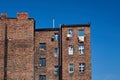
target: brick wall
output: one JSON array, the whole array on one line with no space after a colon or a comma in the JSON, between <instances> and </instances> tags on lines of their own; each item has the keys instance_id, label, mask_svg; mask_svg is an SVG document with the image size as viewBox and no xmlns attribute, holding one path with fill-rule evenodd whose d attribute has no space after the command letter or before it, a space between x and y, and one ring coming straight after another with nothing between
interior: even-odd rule
<instances>
[{"instance_id":1,"label":"brick wall","mask_svg":"<svg viewBox=\"0 0 120 80\"><path fill-rule=\"evenodd\" d=\"M7 57L6 61L7 59L7 80L33 80L34 68L33 70L34 64L34 21L35 20L31 19L26 18L29 16L25 13L18 13L17 18L18 19L14 18L7 18L5 24L6 22L7 30ZM1 24L0 28L2 26ZM4 31L3 29L2 33ZM2 47L1 45L0 47Z\"/></svg>"},{"instance_id":2,"label":"brick wall","mask_svg":"<svg viewBox=\"0 0 120 80\"><path fill-rule=\"evenodd\" d=\"M60 30L56 28L55 29L49 28L51 29L36 29L35 33L34 30L34 20L29 18L28 17L28 13L17 13L17 18L7 18L7 16L6 14L2 14L0 20L0 80L5 80L5 78L8 80L39 80L39 76L41 75L45 75L46 76L46 80L59 80L59 79L61 76L62 80L91 80L91 62L90 43L90 25L64 25L60 28L62 33L60 34L62 42L59 42L60 40L61 39L53 41L51 40L52 36L56 33L59 33ZM84 45L85 47L85 53L82 55L79 54L78 49L78 45L80 44L78 41L78 30L81 30L79 29L84 29L85 37ZM62 72L60 73L57 75L54 74L54 69L56 65L61 66L62 66ZM86 68L84 73L80 73L79 70L79 63L85 63L86 66L84 67ZM74 47L74 53L73 55L69 55L68 52L68 47L69 45L73 45ZM67 38L67 34L69 29L72 29L74 34L74 36L68 40ZM69 63L73 63L74 65L74 72L70 74L68 70L69 69L68 67ZM45 58L46 60L46 66L41 66L39 62L40 57L41 58ZM58 54L61 56L55 57L54 55L54 49L57 48L61 53ZM45 43L46 45L46 50L41 50L40 47L40 43ZM5 68L5 67L7 67L6 71ZM60 74L61 74L60 77L59 74Z\"/></svg>"},{"instance_id":3,"label":"brick wall","mask_svg":"<svg viewBox=\"0 0 120 80\"><path fill-rule=\"evenodd\" d=\"M82 26L71 26L67 27L62 27L62 80L91 80L91 62L90 47L90 27ZM78 52L78 46L79 44L77 36L78 38L78 30L81 30L79 29L84 29L85 36L85 40L84 44L85 48L85 53L84 55L80 55ZM79 63L85 63L86 65L86 69L84 73L80 73L79 70ZM74 34L74 36L68 40L66 40L67 36L67 33L69 29L72 29ZM69 55L68 52L68 47L69 45L73 45L74 47L74 51L73 55ZM69 70L68 67L69 63L73 63L74 65L74 72L70 74L68 70Z\"/></svg>"},{"instance_id":4,"label":"brick wall","mask_svg":"<svg viewBox=\"0 0 120 80\"><path fill-rule=\"evenodd\" d=\"M46 75L46 80L58 80L58 75L54 75L54 66L57 65L58 65L58 57L54 57L54 48L58 48L58 41L51 41L52 34L53 35L55 34L53 33L58 33L58 30L39 30L41 31L36 31L35 34L35 45L36 49L35 58L35 66L39 67L37 68L39 69L35 71L35 80L39 80L39 75ZM46 66L44 67L40 66L39 62L39 58L46 58ZM40 51L39 47L39 43L46 43L46 50L44 51Z\"/></svg>"},{"instance_id":5,"label":"brick wall","mask_svg":"<svg viewBox=\"0 0 120 80\"><path fill-rule=\"evenodd\" d=\"M5 21L5 17L1 17L4 15L1 15L0 22L0 80L3 80L4 78L4 50L5 44L4 46L5 42L4 43L5 36L5 22L4 24Z\"/></svg>"}]
</instances>

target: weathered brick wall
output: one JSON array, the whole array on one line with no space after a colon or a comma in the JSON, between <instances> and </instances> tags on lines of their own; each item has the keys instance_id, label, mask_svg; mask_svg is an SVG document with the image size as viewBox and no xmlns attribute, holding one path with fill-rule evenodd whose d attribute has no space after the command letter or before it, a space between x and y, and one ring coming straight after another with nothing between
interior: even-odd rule
<instances>
[{"instance_id":1,"label":"weathered brick wall","mask_svg":"<svg viewBox=\"0 0 120 80\"><path fill-rule=\"evenodd\" d=\"M59 29L44 29L36 30L34 36L34 20L28 18L28 13L18 13L17 18L6 18L6 15L4 14L1 16L0 21L0 80L4 80L4 67L6 63L7 65L7 80L39 80L39 75L46 75L46 80L57 80L59 79L59 75L55 75L54 72L54 68L59 62L58 57L60 58L60 56L57 57L54 57L54 48L59 48L58 41L52 41L51 38L55 33L59 33ZM75 26L63 27L62 28L62 58L61 56L62 62L62 80L91 80L91 63L90 44L90 25L85 25L77 26L73 25ZM80 29L84 29L85 33L85 43L84 41L85 49L85 53L84 55L80 55L78 52L78 38L77 40L78 34L78 30ZM86 68L84 73L81 74L79 71L79 63L84 63L86 64ZM74 63L74 73L70 74L69 75L68 69L68 65L70 62ZM67 36L67 33L69 29L73 29L74 33L74 36L68 40L66 40ZM6 53L5 52L5 27L7 27L7 55L5 59L4 58ZM46 58L46 66L44 67L39 65L39 58ZM73 55L69 55L68 52L68 47L69 45L73 45L74 47L74 53ZM44 51L40 51L39 44L40 43L46 43L46 50ZM38 69L34 70L34 66L37 66ZM3 62L7 59L7 63ZM35 44L34 42L35 39Z\"/></svg>"},{"instance_id":2,"label":"weathered brick wall","mask_svg":"<svg viewBox=\"0 0 120 80\"><path fill-rule=\"evenodd\" d=\"M58 74L57 76L55 75L54 74L54 66L57 65L58 65L58 58L56 57L54 57L54 48L58 48L58 41L51 41L52 34L53 35L55 34L53 33L58 33L58 29L57 31L55 30L56 31L52 30L52 31L47 30L49 31L44 30L46 31L42 30L44 31L39 30L41 31L36 31L35 34L35 45L36 49L35 58L35 66L39 67L37 68L39 69L35 71L35 80L39 80L39 75L46 75L46 80L58 80ZM43 67L39 65L39 58L46 58L46 67ZM39 48L39 43L46 43L46 50L44 51L40 51Z\"/></svg>"},{"instance_id":3,"label":"weathered brick wall","mask_svg":"<svg viewBox=\"0 0 120 80\"><path fill-rule=\"evenodd\" d=\"M4 80L4 50L5 44L4 46L5 41L4 43L5 35L5 29L4 18L2 16L0 19L0 80Z\"/></svg>"},{"instance_id":4,"label":"weathered brick wall","mask_svg":"<svg viewBox=\"0 0 120 80\"><path fill-rule=\"evenodd\" d=\"M91 61L90 46L90 27L82 26L74 26L76 27L72 26L74 27L62 27L62 80L91 80ZM85 47L85 53L84 55L80 55L78 52L78 43L79 45L78 41L77 36L78 38L78 30L80 29L84 29L85 37L86 38L84 43ZM85 72L81 74L79 71L79 63L84 63L86 64L86 68ZM68 40L66 40L67 36L67 33L69 29L73 29L74 35L73 37ZM68 65L71 61L74 65L74 73L70 74L68 70L69 70L68 67ZM69 45L73 45L74 47L74 51L73 55L69 55L68 52L68 47Z\"/></svg>"},{"instance_id":5,"label":"weathered brick wall","mask_svg":"<svg viewBox=\"0 0 120 80\"><path fill-rule=\"evenodd\" d=\"M28 17L27 13L18 13L18 14L17 18L11 19L12 18L8 18L6 19L7 33L8 47L7 54L7 80L33 80L34 74L34 21L35 20L26 18ZM5 50L0 50L3 51ZM1 24L0 28L1 26L2 26ZM4 48L0 48L2 49ZM1 28L0 29L1 31ZM3 46L0 46L1 47Z\"/></svg>"}]
</instances>

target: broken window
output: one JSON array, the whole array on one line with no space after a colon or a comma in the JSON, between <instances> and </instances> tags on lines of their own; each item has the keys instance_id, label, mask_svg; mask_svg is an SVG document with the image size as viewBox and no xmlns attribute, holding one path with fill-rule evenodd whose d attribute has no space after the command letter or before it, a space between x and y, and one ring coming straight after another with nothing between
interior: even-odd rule
<instances>
[{"instance_id":1,"label":"broken window","mask_svg":"<svg viewBox=\"0 0 120 80\"><path fill-rule=\"evenodd\" d=\"M73 37L73 31L74 30L70 29L68 31L67 37L69 38Z\"/></svg>"},{"instance_id":2,"label":"broken window","mask_svg":"<svg viewBox=\"0 0 120 80\"><path fill-rule=\"evenodd\" d=\"M59 33L55 33L54 36L53 34L51 40L53 41L58 40L59 35L57 34Z\"/></svg>"},{"instance_id":3,"label":"broken window","mask_svg":"<svg viewBox=\"0 0 120 80\"><path fill-rule=\"evenodd\" d=\"M85 70L85 63L80 63L79 66L79 72L83 73Z\"/></svg>"},{"instance_id":4,"label":"broken window","mask_svg":"<svg viewBox=\"0 0 120 80\"><path fill-rule=\"evenodd\" d=\"M73 53L74 49L72 45L69 45L68 49L68 53L69 55L73 55Z\"/></svg>"}]
</instances>

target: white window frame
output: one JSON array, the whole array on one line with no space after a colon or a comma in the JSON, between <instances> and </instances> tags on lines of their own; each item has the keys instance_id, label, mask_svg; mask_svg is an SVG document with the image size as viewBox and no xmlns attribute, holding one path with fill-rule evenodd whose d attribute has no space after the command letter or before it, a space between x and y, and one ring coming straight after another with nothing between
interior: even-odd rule
<instances>
[{"instance_id":1,"label":"white window frame","mask_svg":"<svg viewBox=\"0 0 120 80\"><path fill-rule=\"evenodd\" d=\"M83 55L85 53L85 49L84 45L79 45L78 47L78 51L80 55Z\"/></svg>"},{"instance_id":2,"label":"white window frame","mask_svg":"<svg viewBox=\"0 0 120 80\"><path fill-rule=\"evenodd\" d=\"M69 63L68 67L69 71L68 69L69 73L73 73L74 71L74 64L72 63ZM72 64L72 66L70 65ZM72 67L72 71L71 70Z\"/></svg>"},{"instance_id":3,"label":"white window frame","mask_svg":"<svg viewBox=\"0 0 120 80\"><path fill-rule=\"evenodd\" d=\"M68 53L69 55L73 55L74 51L74 49L73 45L69 45L68 49Z\"/></svg>"},{"instance_id":4,"label":"white window frame","mask_svg":"<svg viewBox=\"0 0 120 80\"><path fill-rule=\"evenodd\" d=\"M54 35L54 40L58 40L58 34L56 32Z\"/></svg>"},{"instance_id":5,"label":"white window frame","mask_svg":"<svg viewBox=\"0 0 120 80\"><path fill-rule=\"evenodd\" d=\"M71 36L72 38L74 34L73 33L73 29L69 29L68 32L67 37L71 38Z\"/></svg>"}]
</instances>

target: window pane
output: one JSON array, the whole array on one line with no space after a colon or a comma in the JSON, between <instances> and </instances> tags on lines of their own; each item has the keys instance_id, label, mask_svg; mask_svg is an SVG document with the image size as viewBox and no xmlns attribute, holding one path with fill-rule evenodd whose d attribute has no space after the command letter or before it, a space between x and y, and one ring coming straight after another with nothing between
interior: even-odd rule
<instances>
[{"instance_id":1,"label":"window pane","mask_svg":"<svg viewBox=\"0 0 120 80\"><path fill-rule=\"evenodd\" d=\"M73 73L74 71L74 67L73 63L70 63L69 66L69 73Z\"/></svg>"},{"instance_id":2,"label":"window pane","mask_svg":"<svg viewBox=\"0 0 120 80\"><path fill-rule=\"evenodd\" d=\"M46 76L44 75L40 75L39 78L39 80L46 80Z\"/></svg>"},{"instance_id":3,"label":"window pane","mask_svg":"<svg viewBox=\"0 0 120 80\"><path fill-rule=\"evenodd\" d=\"M46 66L46 59L44 58L40 58L39 62L41 66Z\"/></svg>"},{"instance_id":4,"label":"window pane","mask_svg":"<svg viewBox=\"0 0 120 80\"><path fill-rule=\"evenodd\" d=\"M59 71L59 67L57 66L55 66L54 69L54 74L57 75Z\"/></svg>"},{"instance_id":5,"label":"window pane","mask_svg":"<svg viewBox=\"0 0 120 80\"><path fill-rule=\"evenodd\" d=\"M43 59L43 66L46 66L46 59Z\"/></svg>"},{"instance_id":6,"label":"window pane","mask_svg":"<svg viewBox=\"0 0 120 80\"><path fill-rule=\"evenodd\" d=\"M46 43L40 43L40 49L42 50L46 50Z\"/></svg>"},{"instance_id":7,"label":"window pane","mask_svg":"<svg viewBox=\"0 0 120 80\"><path fill-rule=\"evenodd\" d=\"M78 36L84 36L84 30L79 30L78 32Z\"/></svg>"},{"instance_id":8,"label":"window pane","mask_svg":"<svg viewBox=\"0 0 120 80\"><path fill-rule=\"evenodd\" d=\"M58 33L54 33L56 34L52 35L51 39L52 41L57 40L58 40L59 36Z\"/></svg>"},{"instance_id":9,"label":"window pane","mask_svg":"<svg viewBox=\"0 0 120 80\"><path fill-rule=\"evenodd\" d=\"M84 72L85 70L85 63L80 63L79 66L79 72Z\"/></svg>"},{"instance_id":10,"label":"window pane","mask_svg":"<svg viewBox=\"0 0 120 80\"><path fill-rule=\"evenodd\" d=\"M35 71L39 69L38 68L37 66L34 66L34 69Z\"/></svg>"},{"instance_id":11,"label":"window pane","mask_svg":"<svg viewBox=\"0 0 120 80\"><path fill-rule=\"evenodd\" d=\"M58 40L58 35L59 34L55 33L54 38L54 40Z\"/></svg>"},{"instance_id":12,"label":"window pane","mask_svg":"<svg viewBox=\"0 0 120 80\"><path fill-rule=\"evenodd\" d=\"M40 59L39 62L39 64L42 64L42 59Z\"/></svg>"},{"instance_id":13,"label":"window pane","mask_svg":"<svg viewBox=\"0 0 120 80\"><path fill-rule=\"evenodd\" d=\"M70 37L73 37L73 30L71 29L68 30L68 35L66 36Z\"/></svg>"},{"instance_id":14,"label":"window pane","mask_svg":"<svg viewBox=\"0 0 120 80\"><path fill-rule=\"evenodd\" d=\"M73 46L71 44L68 48L68 51L69 55L73 55Z\"/></svg>"},{"instance_id":15,"label":"window pane","mask_svg":"<svg viewBox=\"0 0 120 80\"><path fill-rule=\"evenodd\" d=\"M54 56L57 57L58 57L58 48L55 48L54 51Z\"/></svg>"},{"instance_id":16,"label":"window pane","mask_svg":"<svg viewBox=\"0 0 120 80\"><path fill-rule=\"evenodd\" d=\"M79 54L84 54L84 45L79 45L78 48Z\"/></svg>"}]
</instances>

